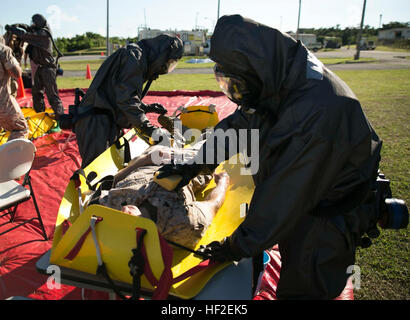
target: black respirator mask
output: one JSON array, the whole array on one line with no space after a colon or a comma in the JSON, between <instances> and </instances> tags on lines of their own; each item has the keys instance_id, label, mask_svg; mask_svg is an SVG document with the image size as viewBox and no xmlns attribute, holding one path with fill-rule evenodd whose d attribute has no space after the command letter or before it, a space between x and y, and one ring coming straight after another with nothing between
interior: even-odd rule
<instances>
[{"instance_id":1,"label":"black respirator mask","mask_svg":"<svg viewBox=\"0 0 410 320\"><path fill-rule=\"evenodd\" d=\"M163 65L161 69L159 74L163 75L166 74L171 73L176 67L178 63L178 60L176 59L169 59L165 65Z\"/></svg>"},{"instance_id":2,"label":"black respirator mask","mask_svg":"<svg viewBox=\"0 0 410 320\"><path fill-rule=\"evenodd\" d=\"M239 105L245 106L249 101L251 97L251 92L246 84L245 80L235 75L230 74L223 72L216 64L214 68L215 77L220 87L223 92L230 100Z\"/></svg>"},{"instance_id":3,"label":"black respirator mask","mask_svg":"<svg viewBox=\"0 0 410 320\"><path fill-rule=\"evenodd\" d=\"M32 22L31 29L35 30L39 30L43 28L44 28L47 23L47 21L44 16L43 16L39 14L34 14L32 18Z\"/></svg>"}]
</instances>

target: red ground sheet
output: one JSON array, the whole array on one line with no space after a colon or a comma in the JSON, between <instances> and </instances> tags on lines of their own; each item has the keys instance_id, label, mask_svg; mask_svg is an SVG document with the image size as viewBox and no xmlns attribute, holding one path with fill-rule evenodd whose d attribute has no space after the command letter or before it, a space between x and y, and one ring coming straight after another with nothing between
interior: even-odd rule
<instances>
[{"instance_id":1,"label":"red ground sheet","mask_svg":"<svg viewBox=\"0 0 410 320\"><path fill-rule=\"evenodd\" d=\"M75 170L80 166L81 162L74 134L69 131L61 132L47 135L34 141L37 151L31 172L32 184L49 240L43 241L38 221L35 220L0 237L0 300L18 296L44 300L108 299L108 294L62 285L60 289L48 290L47 285L48 277L37 272L35 265L39 258L51 248L54 228L59 206L69 180ZM176 91L172 92L150 92L144 99L145 104L157 102L165 106L170 114L180 106L207 105L215 103L220 120L224 118L235 110L236 105L231 102L220 92L204 91L195 92ZM276 299L275 293L280 274L280 253L275 247L270 252L271 260L262 279L260 293L254 298L258 300L269 300ZM14 223L8 223L8 216L0 218L0 233L17 223L35 216L35 209L31 200L19 205ZM69 105L74 103L74 90L60 90L60 96L67 112ZM32 107L31 92L26 89L26 98L19 99L20 107ZM353 299L352 289L348 287L342 298ZM155 115L147 115L154 124L157 124Z\"/></svg>"}]
</instances>

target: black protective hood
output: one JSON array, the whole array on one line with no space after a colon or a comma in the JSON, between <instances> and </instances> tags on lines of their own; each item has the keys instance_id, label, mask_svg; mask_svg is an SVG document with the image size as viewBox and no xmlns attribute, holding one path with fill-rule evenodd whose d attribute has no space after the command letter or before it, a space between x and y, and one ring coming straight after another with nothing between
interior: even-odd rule
<instances>
[{"instance_id":1,"label":"black protective hood","mask_svg":"<svg viewBox=\"0 0 410 320\"><path fill-rule=\"evenodd\" d=\"M21 40L25 42L29 45L25 51L30 54L30 59L34 61L38 65L50 67L55 67L55 60L53 56L53 42L52 35L50 27L47 23L45 17L39 14L35 14L32 18L32 24L33 25L29 26L25 24L16 24L11 26L9 30L11 33L16 35Z\"/></svg>"},{"instance_id":2,"label":"black protective hood","mask_svg":"<svg viewBox=\"0 0 410 320\"><path fill-rule=\"evenodd\" d=\"M156 79L161 73L162 68L166 64L169 59L180 59L183 54L183 43L181 39L177 37L163 34L154 38L141 40L137 44L141 47L146 51L148 62L148 66L147 79Z\"/></svg>"},{"instance_id":3,"label":"black protective hood","mask_svg":"<svg viewBox=\"0 0 410 320\"><path fill-rule=\"evenodd\" d=\"M145 114L145 105L142 100L146 91L149 87L150 82L157 77L169 59L178 59L182 57L183 49L183 43L179 38L166 35L161 35L155 38L142 40L135 44L130 44L125 48L120 48L106 59L97 72L79 107L80 114L89 112L91 108L95 111L94 115L80 118L75 124L75 131L80 153L83 160L83 168L93 161L93 160L119 137L120 129L134 127L142 131L152 126Z\"/></svg>"},{"instance_id":4,"label":"black protective hood","mask_svg":"<svg viewBox=\"0 0 410 320\"><path fill-rule=\"evenodd\" d=\"M43 15L39 14L35 14L32 18L32 27L37 30L44 29L45 29L50 33L51 33L51 29L47 22L46 18Z\"/></svg>"},{"instance_id":5,"label":"black protective hood","mask_svg":"<svg viewBox=\"0 0 410 320\"><path fill-rule=\"evenodd\" d=\"M210 58L221 66L224 72L238 76L245 80L250 90L254 92L255 107L261 106L276 112L280 101L280 97L283 91L290 91L305 81L307 51L303 45L289 36L277 30L238 15L222 16L218 21L211 42Z\"/></svg>"}]
</instances>

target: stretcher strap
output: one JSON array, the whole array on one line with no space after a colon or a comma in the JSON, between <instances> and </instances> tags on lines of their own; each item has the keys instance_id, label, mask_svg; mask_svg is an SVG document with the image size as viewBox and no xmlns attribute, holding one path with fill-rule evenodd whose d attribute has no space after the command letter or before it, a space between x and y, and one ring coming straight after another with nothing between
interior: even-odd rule
<instances>
[{"instance_id":1,"label":"stretcher strap","mask_svg":"<svg viewBox=\"0 0 410 320\"><path fill-rule=\"evenodd\" d=\"M129 142L127 139L123 138L123 143L121 146L120 139L118 139L115 143L115 145L118 150L124 147L124 158L123 163L128 163L130 162L132 158L131 159L131 154Z\"/></svg>"},{"instance_id":2,"label":"stretcher strap","mask_svg":"<svg viewBox=\"0 0 410 320\"><path fill-rule=\"evenodd\" d=\"M173 253L172 249L160 235L159 233L158 233L163 261L164 265L164 269L158 282L153 273L149 263L146 250L145 245L142 245L141 249L141 253L144 259L144 273L150 284L157 287L152 297L153 300L165 300L171 287L173 277L171 267L172 267ZM137 238L137 243L139 243L139 237L144 229L136 228Z\"/></svg>"},{"instance_id":3,"label":"stretcher strap","mask_svg":"<svg viewBox=\"0 0 410 320\"><path fill-rule=\"evenodd\" d=\"M165 300L168 296L171 286L188 278L207 268L211 267L218 263L214 261L206 260L177 277L173 278L172 270L173 252L171 247L162 236L158 233L164 268L159 280L154 275L150 266L145 246L143 243L143 238L147 230L140 228L136 228L136 242L144 261L143 266L144 273L148 281L156 288L152 297L153 300ZM89 233L91 233L94 229L94 242L96 242L95 226L103 220L103 218L93 216L91 225L80 238L76 244L67 255L65 259L72 261L77 256L83 245ZM100 255L99 245L97 248L99 270L103 269L103 275L110 280L106 271ZM63 224L63 235L70 225L67 219ZM110 282L114 288L114 284L110 281Z\"/></svg>"},{"instance_id":4,"label":"stretcher strap","mask_svg":"<svg viewBox=\"0 0 410 320\"><path fill-rule=\"evenodd\" d=\"M62 224L62 236L64 236L67 231L71 226L71 224L66 218Z\"/></svg>"},{"instance_id":5,"label":"stretcher strap","mask_svg":"<svg viewBox=\"0 0 410 320\"><path fill-rule=\"evenodd\" d=\"M158 233L164 266L164 269L159 281L155 277L150 266L146 251L144 244L141 248L141 253L144 259L144 273L147 279L152 285L157 287L153 295L152 300L163 300L167 298L169 290L173 284L180 282L197 273L207 268L217 264L218 262L207 260L203 261L199 264L184 273L176 278L173 278L171 267L172 267L173 251L164 238ZM137 228L137 243L139 243L138 238L141 233L140 231L144 229Z\"/></svg>"},{"instance_id":6,"label":"stretcher strap","mask_svg":"<svg viewBox=\"0 0 410 320\"><path fill-rule=\"evenodd\" d=\"M83 176L90 191L95 191L99 188L102 188L102 190L110 190L112 187L114 176L112 175L108 175L104 177L94 184L92 186L91 182L97 177L97 173L93 172L95 171L90 172L86 177L84 170L82 169L78 169L73 175L70 179L74 182L76 190L77 189L81 186L81 183L80 176Z\"/></svg>"},{"instance_id":7,"label":"stretcher strap","mask_svg":"<svg viewBox=\"0 0 410 320\"><path fill-rule=\"evenodd\" d=\"M215 262L217 261L212 261L208 259L201 262L201 263L187 271L181 275L176 278L173 279L173 284L180 282L191 276L192 276L207 268L211 267L219 263Z\"/></svg>"},{"instance_id":8,"label":"stretcher strap","mask_svg":"<svg viewBox=\"0 0 410 320\"><path fill-rule=\"evenodd\" d=\"M75 259L82 247L88 235L91 231L91 225L80 238L76 244L67 255L65 258L66 259L71 261ZM96 225L97 224L103 220L103 219L104 218L98 217L96 221Z\"/></svg>"}]
</instances>

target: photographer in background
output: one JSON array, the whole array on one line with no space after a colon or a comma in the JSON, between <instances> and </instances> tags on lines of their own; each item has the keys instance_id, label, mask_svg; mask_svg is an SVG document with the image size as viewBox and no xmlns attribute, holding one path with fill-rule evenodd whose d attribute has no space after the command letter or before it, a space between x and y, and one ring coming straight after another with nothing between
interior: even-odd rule
<instances>
[{"instance_id":1,"label":"photographer in background","mask_svg":"<svg viewBox=\"0 0 410 320\"><path fill-rule=\"evenodd\" d=\"M6 30L15 35L22 41L27 42L28 46L26 50L30 58L38 67L34 77L34 84L32 89L33 105L36 112L44 112L46 108L44 100L44 92L46 93L49 103L54 111L56 121L64 112L63 104L59 96L56 80L57 72L57 62L53 55L53 47L54 43L52 37L51 30L44 16L36 13L32 18L32 25L30 26L24 24L6 25Z\"/></svg>"}]
</instances>

